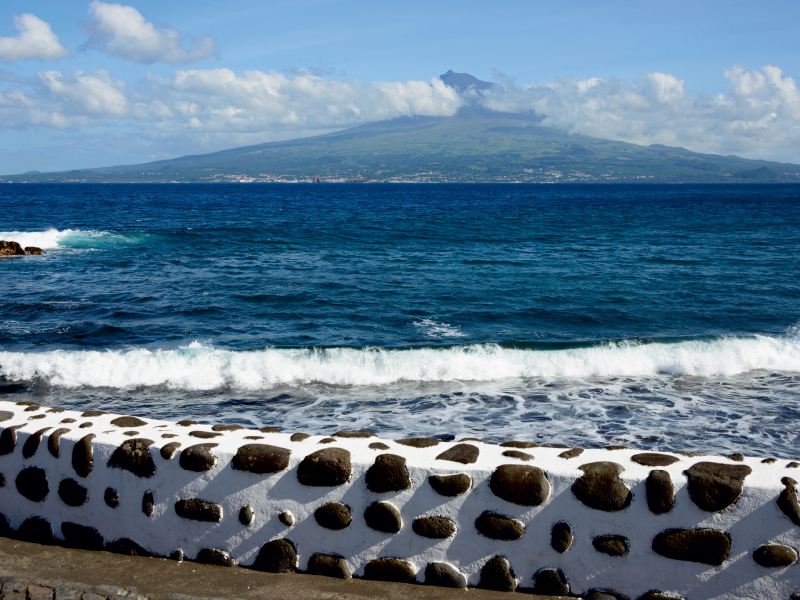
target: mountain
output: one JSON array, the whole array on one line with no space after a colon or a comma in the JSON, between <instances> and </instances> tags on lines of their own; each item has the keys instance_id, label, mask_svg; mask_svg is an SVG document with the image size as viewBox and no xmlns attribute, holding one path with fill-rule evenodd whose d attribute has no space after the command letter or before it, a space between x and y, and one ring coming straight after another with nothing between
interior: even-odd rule
<instances>
[{"instance_id":1,"label":"mountain","mask_svg":"<svg viewBox=\"0 0 800 600\"><path fill-rule=\"evenodd\" d=\"M455 73L451 70L447 70L449 71L439 77L447 86L455 88L461 93L470 88L481 90L486 89L491 89L494 85L488 82L482 81L471 75L466 73Z\"/></svg>"}]
</instances>

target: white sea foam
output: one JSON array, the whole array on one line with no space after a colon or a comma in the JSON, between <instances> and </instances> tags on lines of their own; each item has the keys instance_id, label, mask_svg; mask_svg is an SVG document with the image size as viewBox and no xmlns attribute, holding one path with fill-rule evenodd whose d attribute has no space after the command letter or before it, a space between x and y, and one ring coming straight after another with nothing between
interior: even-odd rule
<instances>
[{"instance_id":1,"label":"white sea foam","mask_svg":"<svg viewBox=\"0 0 800 600\"><path fill-rule=\"evenodd\" d=\"M17 241L22 247L33 246L46 250L51 250L67 248L76 248L85 249L108 246L113 244L130 242L133 238L112 232L93 230L78 230L68 229L60 230L52 228L44 231L0 231L0 240Z\"/></svg>"},{"instance_id":2,"label":"white sea foam","mask_svg":"<svg viewBox=\"0 0 800 600\"><path fill-rule=\"evenodd\" d=\"M366 386L410 382L433 382L446 381L483 382L522 378L557 379L578 379L594 377L654 377L680 375L706 377L731 376L758 370L800 373L800 339L795 336L776 337L754 336L747 338L724 338L708 341L688 341L670 344L622 342L573 349L543 350L506 349L493 344L469 345L445 348L393 349L370 348L290 349L267 349L255 351L232 351L212 348L196 342L174 350L153 350L144 349L93 351L0 352L0 373L10 380L40 380L60 387L105 387L127 389L144 386L166 386L171 389L212 390L224 387L253 391L284 385L321 384L339 386Z\"/></svg>"},{"instance_id":3,"label":"white sea foam","mask_svg":"<svg viewBox=\"0 0 800 600\"><path fill-rule=\"evenodd\" d=\"M413 323L414 326L422 330L427 337L434 338L453 338L464 337L465 335L460 329L459 327L437 321L434 319L423 319Z\"/></svg>"}]
</instances>

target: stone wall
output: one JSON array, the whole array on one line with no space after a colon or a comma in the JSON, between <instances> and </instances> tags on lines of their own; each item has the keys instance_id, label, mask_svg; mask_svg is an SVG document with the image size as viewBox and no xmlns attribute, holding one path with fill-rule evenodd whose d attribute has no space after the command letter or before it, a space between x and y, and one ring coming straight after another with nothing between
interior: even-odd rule
<instances>
[{"instance_id":1,"label":"stone wall","mask_svg":"<svg viewBox=\"0 0 800 600\"><path fill-rule=\"evenodd\" d=\"M800 475L800 464L783 459L645 452L619 447L589 450L541 447L523 441L491 446L471 438L447 443L429 439L381 440L368 432L339 432L329 437L181 421L176 423L90 411L81 413L4 401L0 405L0 535L78 547L283 572L295 570L336 577L357 577L459 587L467 586L602 598L773 598L786 600L800 589L800 510L793 475Z\"/></svg>"}]
</instances>

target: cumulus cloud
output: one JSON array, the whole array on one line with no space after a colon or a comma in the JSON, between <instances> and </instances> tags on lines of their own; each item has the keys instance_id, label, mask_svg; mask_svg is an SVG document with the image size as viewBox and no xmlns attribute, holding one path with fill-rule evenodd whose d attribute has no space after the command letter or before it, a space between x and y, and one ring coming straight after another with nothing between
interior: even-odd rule
<instances>
[{"instance_id":1,"label":"cumulus cloud","mask_svg":"<svg viewBox=\"0 0 800 600\"><path fill-rule=\"evenodd\" d=\"M191 48L185 50L182 36L178 31L171 29L158 30L153 23L149 22L133 7L119 4L106 3L95 0L89 6L90 20L83 25L90 37L86 47L97 47L110 53L132 61L148 64L159 62L174 64L195 62L219 54L215 39L209 35L191 40Z\"/></svg>"},{"instance_id":2,"label":"cumulus cloud","mask_svg":"<svg viewBox=\"0 0 800 600\"><path fill-rule=\"evenodd\" d=\"M32 14L26 13L13 18L15 26L19 32L17 36L0 37L0 60L10 63L20 60L33 59L41 60L62 58L68 56L69 52L60 42L58 37L52 30L49 24Z\"/></svg>"}]
</instances>

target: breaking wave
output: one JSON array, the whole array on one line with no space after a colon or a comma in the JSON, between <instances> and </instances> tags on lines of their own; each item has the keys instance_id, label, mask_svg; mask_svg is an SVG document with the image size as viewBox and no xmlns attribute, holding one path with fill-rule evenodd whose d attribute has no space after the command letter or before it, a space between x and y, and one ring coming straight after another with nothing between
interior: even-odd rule
<instances>
[{"instance_id":1,"label":"breaking wave","mask_svg":"<svg viewBox=\"0 0 800 600\"><path fill-rule=\"evenodd\" d=\"M123 243L135 242L143 234L135 233L116 233L107 231L66 229L62 230L52 228L44 231L0 231L0 240L16 241L23 247L31 246L38 247L44 250L68 249L80 249L103 248Z\"/></svg>"}]
</instances>

